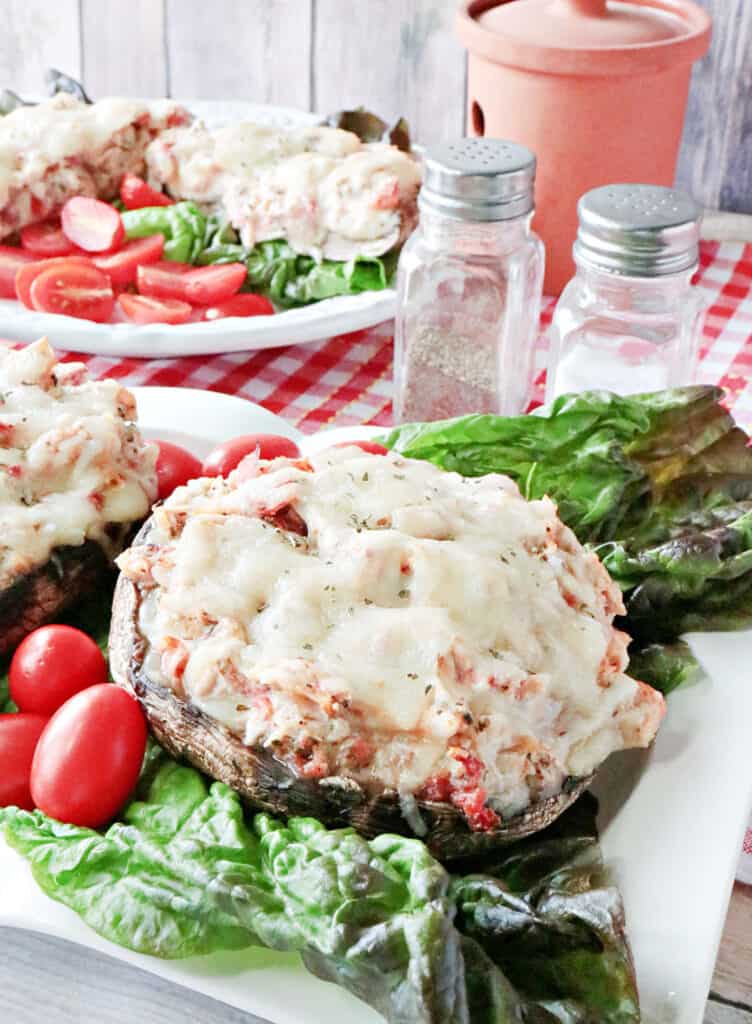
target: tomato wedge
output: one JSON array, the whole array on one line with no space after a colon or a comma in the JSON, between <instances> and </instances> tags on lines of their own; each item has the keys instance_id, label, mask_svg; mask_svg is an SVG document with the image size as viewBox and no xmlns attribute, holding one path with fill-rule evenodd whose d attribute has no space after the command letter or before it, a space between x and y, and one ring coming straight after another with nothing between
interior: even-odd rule
<instances>
[{"instance_id":1,"label":"tomato wedge","mask_svg":"<svg viewBox=\"0 0 752 1024\"><path fill-rule=\"evenodd\" d=\"M21 230L20 235L22 247L38 259L67 256L75 253L77 248L64 233L59 223L54 220L40 223L28 225Z\"/></svg>"},{"instance_id":2,"label":"tomato wedge","mask_svg":"<svg viewBox=\"0 0 752 1024\"><path fill-rule=\"evenodd\" d=\"M71 242L87 252L103 252L120 246L125 234L125 230L119 212L109 204L93 198L82 196L76 196L66 201L62 208L61 217L62 229Z\"/></svg>"},{"instance_id":3,"label":"tomato wedge","mask_svg":"<svg viewBox=\"0 0 752 1024\"><path fill-rule=\"evenodd\" d=\"M141 178L131 173L124 175L120 189L120 197L126 209L138 209L146 207L164 206L173 205L175 201L168 196L152 188Z\"/></svg>"},{"instance_id":4,"label":"tomato wedge","mask_svg":"<svg viewBox=\"0 0 752 1024\"><path fill-rule=\"evenodd\" d=\"M15 278L20 269L34 263L36 258L31 254L19 248L0 245L0 297L7 298L16 298Z\"/></svg>"},{"instance_id":5,"label":"tomato wedge","mask_svg":"<svg viewBox=\"0 0 752 1024\"><path fill-rule=\"evenodd\" d=\"M73 263L80 266L86 267L91 265L89 258L82 256L71 256L39 260L35 260L21 265L15 274L14 287L14 295L29 309L34 309L31 298L31 285L38 275L48 269L63 264L67 265Z\"/></svg>"},{"instance_id":6,"label":"tomato wedge","mask_svg":"<svg viewBox=\"0 0 752 1024\"><path fill-rule=\"evenodd\" d=\"M137 287L140 295L161 299L174 299L186 301L186 294L185 285L182 279L189 273L191 268L187 265L170 262L158 262L145 266L139 266L137 273Z\"/></svg>"},{"instance_id":7,"label":"tomato wedge","mask_svg":"<svg viewBox=\"0 0 752 1024\"><path fill-rule=\"evenodd\" d=\"M91 259L94 265L108 274L113 284L120 285L135 282L139 266L156 262L160 260L163 252L164 244L164 238L161 234L142 238L134 239L125 243L122 248L115 252L95 256Z\"/></svg>"},{"instance_id":8,"label":"tomato wedge","mask_svg":"<svg viewBox=\"0 0 752 1024\"><path fill-rule=\"evenodd\" d=\"M114 297L110 281L106 274L92 265L82 265L71 260L67 260L58 265L44 270L33 280L30 290L31 304L34 309L43 312L61 314L101 322L109 321L114 307Z\"/></svg>"},{"instance_id":9,"label":"tomato wedge","mask_svg":"<svg viewBox=\"0 0 752 1024\"><path fill-rule=\"evenodd\" d=\"M209 321L230 317L244 317L262 315L271 315L275 312L271 302L263 296L250 293L240 293L209 307L203 312L202 320Z\"/></svg>"},{"instance_id":10,"label":"tomato wedge","mask_svg":"<svg viewBox=\"0 0 752 1024\"><path fill-rule=\"evenodd\" d=\"M132 321L142 324L162 323L173 324L184 324L190 319L192 308L189 303L176 299L157 299L148 296L123 293L118 298L118 302L126 316Z\"/></svg>"},{"instance_id":11,"label":"tomato wedge","mask_svg":"<svg viewBox=\"0 0 752 1024\"><path fill-rule=\"evenodd\" d=\"M243 263L230 263L203 267L190 270L184 277L185 297L189 302L198 305L212 305L233 297L238 291L246 279L247 269Z\"/></svg>"}]
</instances>

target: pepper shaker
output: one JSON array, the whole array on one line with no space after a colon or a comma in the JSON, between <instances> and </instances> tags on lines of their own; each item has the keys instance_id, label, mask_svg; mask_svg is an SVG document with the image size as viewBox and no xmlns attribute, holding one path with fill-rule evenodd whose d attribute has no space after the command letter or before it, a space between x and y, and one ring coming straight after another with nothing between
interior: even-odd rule
<instances>
[{"instance_id":1,"label":"pepper shaker","mask_svg":"<svg viewBox=\"0 0 752 1024\"><path fill-rule=\"evenodd\" d=\"M395 332L395 421L434 420L470 413L497 413L507 415L522 412L528 403L533 373L533 350L538 328L544 264L543 245L532 231L535 156L523 146L495 139L465 139L429 148L424 157L424 182L419 196L420 224L401 251L397 277L398 305Z\"/></svg>"},{"instance_id":2,"label":"pepper shaker","mask_svg":"<svg viewBox=\"0 0 752 1024\"><path fill-rule=\"evenodd\" d=\"M648 392L693 383L696 372L703 304L690 281L698 266L700 209L688 195L675 190L654 185L618 184L590 190L578 203L579 229L573 252L577 269L574 277L565 288L554 313L547 373L547 400L568 391L603 389L622 394Z\"/></svg>"}]
</instances>

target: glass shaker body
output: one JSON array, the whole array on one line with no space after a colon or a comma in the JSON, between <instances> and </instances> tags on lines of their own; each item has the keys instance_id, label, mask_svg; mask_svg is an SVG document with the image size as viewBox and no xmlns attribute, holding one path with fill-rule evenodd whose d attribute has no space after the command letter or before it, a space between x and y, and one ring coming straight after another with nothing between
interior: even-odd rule
<instances>
[{"instance_id":1,"label":"glass shaker body","mask_svg":"<svg viewBox=\"0 0 752 1024\"><path fill-rule=\"evenodd\" d=\"M664 389L694 383L696 372L703 308L699 294L691 285L692 270L655 277L633 277L610 273L578 262L577 273L564 289L555 311L551 331L546 397L547 401L565 392L604 389L623 395Z\"/></svg>"},{"instance_id":2,"label":"glass shaker body","mask_svg":"<svg viewBox=\"0 0 752 1024\"><path fill-rule=\"evenodd\" d=\"M538 330L544 263L543 245L530 228L532 212L506 220L484 221L456 220L435 209L422 208L419 226L405 245L400 256L397 279L398 307L395 330L395 380L394 413L396 422L440 419L471 413L517 414L525 410L529 400L533 374L533 353Z\"/></svg>"}]
</instances>

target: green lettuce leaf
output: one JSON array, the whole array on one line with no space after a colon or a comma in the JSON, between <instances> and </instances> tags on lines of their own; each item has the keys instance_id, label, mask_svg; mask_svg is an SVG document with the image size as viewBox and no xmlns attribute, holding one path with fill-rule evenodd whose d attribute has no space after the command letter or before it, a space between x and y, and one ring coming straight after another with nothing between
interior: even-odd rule
<instances>
[{"instance_id":1,"label":"green lettuce leaf","mask_svg":"<svg viewBox=\"0 0 752 1024\"><path fill-rule=\"evenodd\" d=\"M689 647L684 641L679 640L671 643L649 643L644 645L634 644L629 649L629 670L636 678L647 681L662 693L667 694L693 681L699 673L699 666Z\"/></svg>"},{"instance_id":2,"label":"green lettuce leaf","mask_svg":"<svg viewBox=\"0 0 752 1024\"><path fill-rule=\"evenodd\" d=\"M170 261L188 263L195 263L204 247L207 225L206 217L194 202L184 201L169 206L149 207L121 212L121 216L127 238L130 239L162 234L165 239L163 259Z\"/></svg>"},{"instance_id":3,"label":"green lettuce leaf","mask_svg":"<svg viewBox=\"0 0 752 1024\"><path fill-rule=\"evenodd\" d=\"M8 842L30 860L35 879L46 893L76 911L98 934L130 949L162 957L181 957L260 944L275 950L298 951L313 972L339 982L394 1021L459 1022L468 1021L461 940L453 926L447 874L420 842L387 835L368 842L349 829L329 831L312 819L291 819L287 825L261 814L247 825L238 796L222 783L208 784L198 772L162 757L152 778L146 779L142 794L104 834L55 822L41 813L7 809L1 813Z\"/></svg>"},{"instance_id":4,"label":"green lettuce leaf","mask_svg":"<svg viewBox=\"0 0 752 1024\"><path fill-rule=\"evenodd\" d=\"M397 1024L491 1024L607 1021L628 1024L633 1021L634 982L617 891L603 884L594 838L594 804L577 805L536 844L526 840L483 874L453 878L420 841L386 834L367 841L351 829L329 830L312 819L291 819L286 825L262 813L247 821L237 794L221 783L210 784L194 769L175 763L153 743L148 751L138 791L120 816L104 833L56 822L39 811L0 810L7 841L29 861L36 880L45 893L77 912L100 935L130 949L168 959L256 945L299 953L312 973L342 985ZM557 956L547 970L540 968L540 946L546 944Z\"/></svg>"},{"instance_id":5,"label":"green lettuce leaf","mask_svg":"<svg viewBox=\"0 0 752 1024\"><path fill-rule=\"evenodd\" d=\"M279 308L291 308L337 296L386 289L396 266L396 255L390 254L379 259L361 257L345 262L327 260L317 261L312 257L296 253L286 242L279 240L260 243L248 252L238 243L228 239L226 230L211 237L210 243L199 256L198 262L202 264L245 262L249 271L245 289L267 295Z\"/></svg>"}]
</instances>

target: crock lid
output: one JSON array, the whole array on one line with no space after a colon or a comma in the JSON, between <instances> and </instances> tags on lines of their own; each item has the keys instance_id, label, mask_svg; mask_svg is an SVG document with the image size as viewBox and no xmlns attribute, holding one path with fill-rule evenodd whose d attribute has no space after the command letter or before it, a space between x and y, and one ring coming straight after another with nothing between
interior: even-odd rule
<instances>
[{"instance_id":1,"label":"crock lid","mask_svg":"<svg viewBox=\"0 0 752 1024\"><path fill-rule=\"evenodd\" d=\"M694 61L705 53L709 44L711 22L708 13L689 0L502 0L472 0L463 4L458 14L458 32L470 50L494 62L552 73L587 75L608 75L657 70L669 64Z\"/></svg>"}]
</instances>

